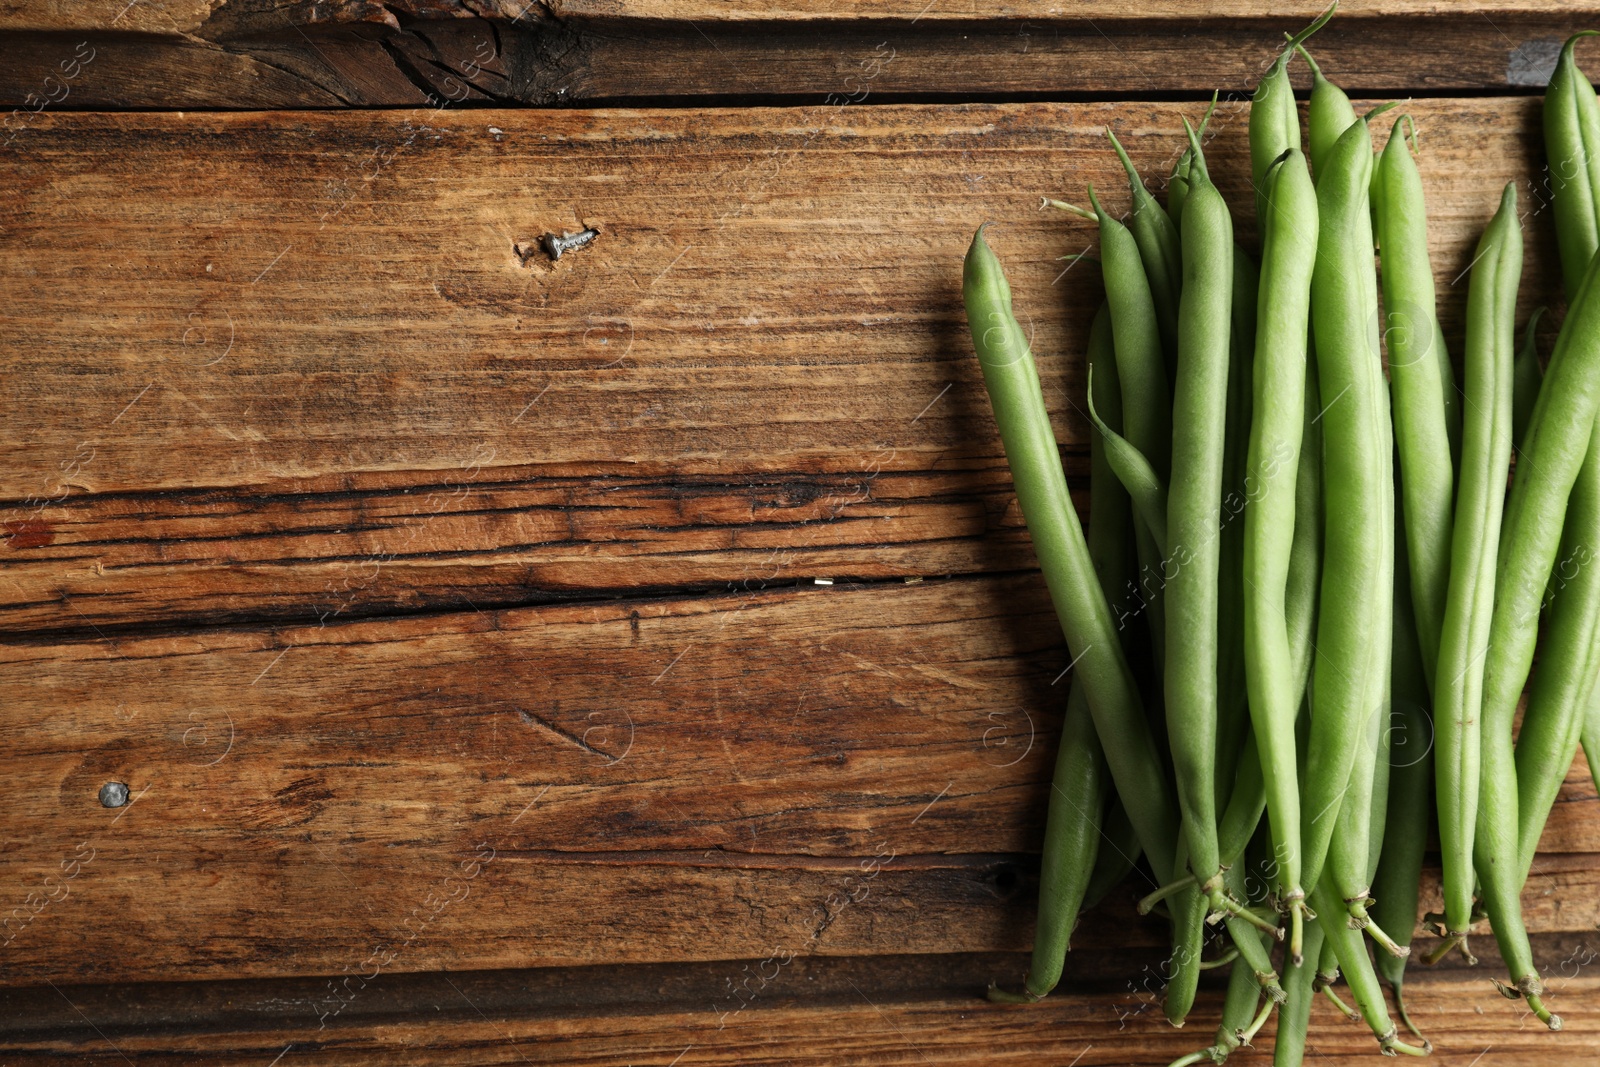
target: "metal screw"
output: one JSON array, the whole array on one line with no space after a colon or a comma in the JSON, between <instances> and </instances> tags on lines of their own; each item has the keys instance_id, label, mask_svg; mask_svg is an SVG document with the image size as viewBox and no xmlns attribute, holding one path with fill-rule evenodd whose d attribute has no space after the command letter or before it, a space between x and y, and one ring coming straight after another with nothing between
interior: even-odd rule
<instances>
[{"instance_id":1,"label":"metal screw","mask_svg":"<svg viewBox=\"0 0 1600 1067\"><path fill-rule=\"evenodd\" d=\"M588 228L575 234L565 234L559 237L553 233L544 235L541 242L552 261L559 260L562 254L582 247L598 237L599 231L593 228Z\"/></svg>"},{"instance_id":2,"label":"metal screw","mask_svg":"<svg viewBox=\"0 0 1600 1067\"><path fill-rule=\"evenodd\" d=\"M129 789L126 784L119 782L108 782L101 787L98 796L100 803L107 808L118 808L128 804Z\"/></svg>"}]
</instances>

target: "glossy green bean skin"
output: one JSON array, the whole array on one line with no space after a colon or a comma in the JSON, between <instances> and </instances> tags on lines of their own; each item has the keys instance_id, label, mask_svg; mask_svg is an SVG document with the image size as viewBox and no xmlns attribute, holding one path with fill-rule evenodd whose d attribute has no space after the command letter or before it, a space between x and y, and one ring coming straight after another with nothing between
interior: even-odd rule
<instances>
[{"instance_id":1,"label":"glossy green bean skin","mask_svg":"<svg viewBox=\"0 0 1600 1067\"><path fill-rule=\"evenodd\" d=\"M1481 236L1469 283L1465 376L1466 416L1446 612L1436 673L1436 792L1443 871L1443 892L1447 933L1452 943L1464 944L1470 920L1475 874L1473 862L1481 781L1484 662L1495 596L1495 571L1511 445L1511 383L1512 345L1508 339L1521 260L1521 241L1514 214L1514 187L1508 186L1500 210Z\"/></svg>"},{"instance_id":2,"label":"glossy green bean skin","mask_svg":"<svg viewBox=\"0 0 1600 1067\"><path fill-rule=\"evenodd\" d=\"M1223 893L1217 839L1215 763L1218 716L1218 629L1221 508L1228 390L1234 246L1230 213L1221 195L1207 176L1197 140L1192 136L1191 188L1182 215L1183 282L1179 312L1179 351L1172 412L1172 471L1168 495L1168 562L1165 601L1167 633L1164 684L1168 734L1191 870L1215 906Z\"/></svg>"},{"instance_id":3,"label":"glossy green bean skin","mask_svg":"<svg viewBox=\"0 0 1600 1067\"><path fill-rule=\"evenodd\" d=\"M1136 683L1124 653L1110 606L1101 590L1084 535L1071 502L1026 336L1012 313L1010 287L980 228L965 259L963 290L969 324L1021 507L1054 605L1087 698L1114 782L1159 879L1168 880L1178 832L1175 802L1150 732Z\"/></svg>"},{"instance_id":4,"label":"glossy green bean skin","mask_svg":"<svg viewBox=\"0 0 1600 1067\"><path fill-rule=\"evenodd\" d=\"M1314 984L1323 944L1321 924L1313 922L1307 926L1304 936L1304 957L1301 963L1289 963L1282 979L1287 998L1280 1008L1274 1046L1273 1067L1302 1067L1312 1006L1316 993Z\"/></svg>"},{"instance_id":5,"label":"glossy green bean skin","mask_svg":"<svg viewBox=\"0 0 1600 1067\"><path fill-rule=\"evenodd\" d=\"M1576 63L1575 46L1581 37L1593 35L1594 31L1583 31L1569 38L1562 49L1545 93L1543 113L1544 140L1553 190L1553 204L1565 290L1569 301L1574 300L1596 248L1600 246L1600 110L1593 87Z\"/></svg>"},{"instance_id":6,"label":"glossy green bean skin","mask_svg":"<svg viewBox=\"0 0 1600 1067\"><path fill-rule=\"evenodd\" d=\"M1392 644L1390 770L1387 813L1378 867L1373 882L1372 920L1387 932L1398 946L1409 948L1418 920L1421 871L1431 826L1433 795L1431 706L1411 604L1405 538L1396 539L1396 571ZM1375 954L1375 968L1394 991L1397 1013L1407 1028L1421 1036L1410 1020L1402 995L1407 958L1380 951Z\"/></svg>"},{"instance_id":7,"label":"glossy green bean skin","mask_svg":"<svg viewBox=\"0 0 1600 1067\"><path fill-rule=\"evenodd\" d=\"M1372 267L1373 241L1368 203L1372 154L1366 122L1357 121L1328 152L1317 187L1320 226L1312 292L1312 314L1322 409L1324 518L1323 572L1311 688L1311 733L1301 797L1304 884L1317 885L1361 740L1386 698L1384 664L1390 652L1390 615L1371 607L1390 603L1393 577L1393 486L1389 404L1378 345L1377 285Z\"/></svg>"},{"instance_id":8,"label":"glossy green bean skin","mask_svg":"<svg viewBox=\"0 0 1600 1067\"><path fill-rule=\"evenodd\" d=\"M1060 980L1066 952L1096 864L1101 838L1101 816L1109 786L1104 756L1083 687L1075 677L1069 692L1053 778L1041 861L1040 892L1032 960L1024 986L1024 1000L1036 1000L1048 994ZM1131 521L1129 499L1108 468L1103 438L1091 429L1090 523L1086 541L1101 589L1109 599L1121 588L1128 571ZM1102 304L1091 329L1089 348L1090 381L1105 415L1120 425L1121 405L1111 341L1109 313Z\"/></svg>"},{"instance_id":9,"label":"glossy green bean skin","mask_svg":"<svg viewBox=\"0 0 1600 1067\"><path fill-rule=\"evenodd\" d=\"M1111 318L1117 371L1123 400L1123 435L1151 464L1157 477L1165 483L1169 471L1171 451L1171 415L1167 368L1161 345L1153 296L1134 234L1100 208L1091 191L1091 200L1099 223L1102 271ZM1165 620L1162 557L1152 530L1139 521L1135 538L1138 560L1137 595L1150 632L1158 667L1165 661ZM1161 716L1153 714L1151 724L1159 746L1165 731Z\"/></svg>"},{"instance_id":10,"label":"glossy green bean skin","mask_svg":"<svg viewBox=\"0 0 1600 1067\"><path fill-rule=\"evenodd\" d=\"M1425 209L1420 175L1397 122L1379 161L1378 183L1382 191L1377 226L1381 256L1385 322L1405 533L1411 568L1411 597L1428 685L1432 691L1450 572L1454 466L1446 409L1455 388L1441 376L1441 362L1447 371L1449 358L1440 359L1433 271L1428 252Z\"/></svg>"},{"instance_id":11,"label":"glossy green bean skin","mask_svg":"<svg viewBox=\"0 0 1600 1067\"><path fill-rule=\"evenodd\" d=\"M1146 188L1126 151L1108 126L1106 132L1128 176L1132 206L1128 227L1137 245L1151 291L1164 354L1170 367L1176 358L1178 301L1182 283L1182 268L1179 247L1179 232L1172 220Z\"/></svg>"},{"instance_id":12,"label":"glossy green bean skin","mask_svg":"<svg viewBox=\"0 0 1600 1067\"><path fill-rule=\"evenodd\" d=\"M1263 254L1264 285L1260 288L1253 388L1254 405L1247 454L1248 500L1243 524L1244 656L1249 710L1262 760L1268 818L1279 868L1281 898L1292 904L1302 900L1298 758L1294 732L1305 681L1295 671L1288 617L1290 567L1297 530L1297 487L1306 417L1307 342L1312 276L1317 254L1318 200L1302 155L1293 149L1269 175Z\"/></svg>"},{"instance_id":13,"label":"glossy green bean skin","mask_svg":"<svg viewBox=\"0 0 1600 1067\"><path fill-rule=\"evenodd\" d=\"M1600 434L1595 434L1570 498L1558 561L1552 581L1546 628L1515 749L1520 884L1526 880L1549 813L1574 758L1600 668L1600 547L1595 542L1600 533Z\"/></svg>"}]
</instances>

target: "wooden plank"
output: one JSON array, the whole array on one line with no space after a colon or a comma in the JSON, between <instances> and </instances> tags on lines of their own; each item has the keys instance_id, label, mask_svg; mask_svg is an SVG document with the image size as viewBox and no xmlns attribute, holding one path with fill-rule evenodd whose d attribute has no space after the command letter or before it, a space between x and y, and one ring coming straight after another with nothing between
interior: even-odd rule
<instances>
[{"instance_id":1,"label":"wooden plank","mask_svg":"<svg viewBox=\"0 0 1600 1067\"><path fill-rule=\"evenodd\" d=\"M261 8L181 34L0 30L0 105L18 111L5 120L6 130L27 127L32 109L417 107L434 100L453 107L495 103L552 105L740 99L767 102L968 100L981 96L1112 99L1250 93L1297 18L1183 17L1164 22L1117 13L1111 17L969 14L960 20L840 21L789 17L666 21L634 17L501 20L431 17L399 27L356 17L352 6L319 5L309 13ZM1533 8L1511 12L1423 14L1400 5L1370 18L1340 17L1317 35L1316 51L1329 75L1355 95L1441 94L1492 90L1538 94L1553 67L1561 41L1594 20L1567 8ZM1591 75L1600 75L1593 48L1578 51ZM1292 74L1302 90L1309 85L1305 67L1296 63Z\"/></svg>"},{"instance_id":2,"label":"wooden plank","mask_svg":"<svg viewBox=\"0 0 1600 1067\"><path fill-rule=\"evenodd\" d=\"M760 957L772 943L805 944L807 953L954 952L1026 947L1030 869L1041 833L1066 656L1034 575L523 609L307 626L0 647L8 714L0 733L0 781L6 781L0 884L11 886L3 983L328 974L391 950L396 971ZM1600 856L1544 856L1527 894L1530 929L1589 930L1600 924ZM1110 904L1116 920L1084 924L1086 947L1151 943L1159 934L1131 934L1131 891ZM96 798L106 783L125 783L134 802L109 811Z\"/></svg>"},{"instance_id":3,"label":"wooden plank","mask_svg":"<svg viewBox=\"0 0 1600 1067\"><path fill-rule=\"evenodd\" d=\"M1152 178L1167 173L1183 104L1022 105L679 111L42 115L0 162L12 199L0 211L0 281L12 299L0 342L12 432L0 447L0 520L7 524L0 606L9 628L44 631L417 610L712 583L969 573L1027 566L959 301L958 265L973 224L988 218L1040 356L1047 400L1065 448L1082 449L1080 350L1098 288L1087 265L1063 274L1057 256L1094 247L1093 227L1035 209L1040 190L1078 195L1092 181L1115 205L1121 175L1100 131L1112 121ZM1531 248L1522 305L1556 302L1553 244L1537 174L1537 103L1521 100L1417 102L1443 319L1454 337L1465 303L1462 269L1505 180L1522 183ZM1234 203L1246 204L1244 111L1230 106L1217 117L1212 166ZM600 226L594 244L553 263L533 249L540 234ZM766 495L772 485L797 487L791 507Z\"/></svg>"},{"instance_id":4,"label":"wooden plank","mask_svg":"<svg viewBox=\"0 0 1600 1067\"><path fill-rule=\"evenodd\" d=\"M1187 1029L1173 1030L1145 994L1123 987L1138 980L1138 966L1099 963L1112 978L1099 991L1067 990L1025 1009L986 1004L977 993L997 970L1015 971L1024 960L996 955L844 961L791 960L778 950L772 957L689 968L590 968L578 971L481 973L450 976L383 977L319 1030L316 1003L327 995L325 983L226 983L145 988L46 988L4 1001L14 1009L0 1043L9 1064L125 1062L241 1064L369 1064L404 1056L406 1063L624 1064L878 1063L1163 1065L1211 1038L1221 998L1213 983L1203 988ZM1437 972L1421 968L1407 981L1410 1010L1434 1042L1437 1062L1466 1065L1474 1059L1522 1067L1589 1061L1600 1049L1600 983L1589 970L1553 980L1551 1001L1567 1024L1558 1036L1526 1023L1515 1006L1496 993L1480 969ZM1309 1062L1347 1067L1372 1062L1377 1048L1367 1027L1340 1019L1320 997L1312 1023ZM1269 1023L1251 1053L1240 1053L1241 1062L1268 1062L1276 1023ZM729 992L741 982L747 1008Z\"/></svg>"}]
</instances>

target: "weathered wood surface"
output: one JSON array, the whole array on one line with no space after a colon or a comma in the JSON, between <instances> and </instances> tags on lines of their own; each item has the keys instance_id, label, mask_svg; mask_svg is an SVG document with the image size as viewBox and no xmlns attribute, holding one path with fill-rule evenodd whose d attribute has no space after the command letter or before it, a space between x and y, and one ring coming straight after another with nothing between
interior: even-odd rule
<instances>
[{"instance_id":1,"label":"weathered wood surface","mask_svg":"<svg viewBox=\"0 0 1600 1067\"><path fill-rule=\"evenodd\" d=\"M1019 973L1026 957L1002 954L880 957L845 960L794 958L776 952L759 960L687 966L380 976L331 1017L327 981L278 981L0 991L0 1005L14 1020L0 1042L7 1064L204 1062L222 1065L412 1063L429 1065L507 1063L630 1065L749 1064L1063 1064L1158 1067L1210 1040L1220 1008L1220 993L1203 988L1189 1026L1176 1031L1161 1019L1159 1000L1141 984L1143 968L1158 964L1160 957L1075 955L1068 979L1071 987L1028 1009L988 1005L977 994L994 975ZM1408 981L1410 1011L1436 1044L1435 1063L1461 1067L1477 1062L1527 1067L1588 1061L1600 1030L1594 948L1577 939L1539 939L1540 955L1565 961L1566 970L1551 979L1551 1001L1568 1023L1562 1035L1550 1035L1497 993L1481 972L1463 967L1419 974ZM1377 1048L1367 1027L1341 1019L1319 997L1306 1063L1344 1067L1375 1062ZM1269 1063L1274 1025L1270 1022L1251 1052L1237 1053L1238 1063Z\"/></svg>"},{"instance_id":2,"label":"weathered wood surface","mask_svg":"<svg viewBox=\"0 0 1600 1067\"><path fill-rule=\"evenodd\" d=\"M752 100L970 99L982 95L1118 98L1222 92L1246 96L1282 42L1282 32L1307 22L1322 4L1280 5L1265 19L1258 4L1061 4L969 5L703 2L539 4L526 0L405 0L395 3L114 3L16 4L0 10L0 104L9 109L54 108L304 108L423 105L431 99L467 106L499 102L544 105L731 97ZM1317 55L1343 86L1359 94L1539 91L1566 36L1593 24L1600 8L1546 3L1350 3L1316 38ZM1592 47L1580 53L1598 74Z\"/></svg>"},{"instance_id":3,"label":"weathered wood surface","mask_svg":"<svg viewBox=\"0 0 1600 1067\"><path fill-rule=\"evenodd\" d=\"M1034 338L1058 435L1069 451L1083 447L1081 347L1098 289L1090 264L1064 271L1058 256L1095 247L1092 226L1036 207L1040 190L1080 197L1088 182L1123 204L1122 177L1100 131L1113 122L1153 182L1167 174L1184 105L1126 104L635 111L205 115L44 115L0 159L0 176L15 195L0 208L0 280L10 304L0 332L10 433L0 445L1 615L7 633L330 617L856 577L870 579L1010 571L1030 566L959 306L959 261L973 225L988 218ZM1538 165L1536 104L1532 100L1417 102L1443 316L1453 336L1464 306L1463 267L1505 180L1521 183L1531 246L1523 307L1555 300L1553 240ZM1213 166L1234 204L1246 205L1243 110L1227 109L1214 120ZM595 243L552 264L536 247L540 234L600 227Z\"/></svg>"},{"instance_id":4,"label":"weathered wood surface","mask_svg":"<svg viewBox=\"0 0 1600 1067\"><path fill-rule=\"evenodd\" d=\"M11 896L0 985L330 975L574 965L759 959L778 948L823 957L1023 950L1065 655L1035 575L1019 529L959 311L957 262L975 221L990 217L1044 363L1046 393L1068 454L1081 446L1078 358L1095 287L1054 260L1093 242L1087 226L1034 211L1037 191L1121 180L1098 131L1112 120L1148 173L1166 173L1182 104L1030 105L665 112L42 116L1 155L0 280L10 304L0 332L9 432L0 459L6 505L0 880ZM275 1020L188 1030L127 1023L110 1050L72 1021L6 1039L6 1063L32 1056L277 1056L358 1060L425 1042L440 1062L520 1059L672 1062L683 1030L717 1023L708 1007L595 1014L474 1009L431 1022L389 1018L334 1042ZM967 995L906 993L892 1002L752 1009L701 1045L701 1062L918 1059L906 1034L938 1033L937 1055L969 1062L1036 1054L1084 1028L1085 1062L1163 1062L1200 1039L1143 1020L1133 1056L1107 1015L1118 995L1059 999L1041 1014L993 1012ZM1459 323L1469 249L1506 179L1522 182L1530 208L1525 307L1554 299L1554 259L1536 178L1536 104L1525 99L1418 103L1446 328ZM1595 795L1574 773L1527 894L1528 918L1553 969L1600 925ZM1504 1063L1553 1049L1480 981L1469 994L1442 979L1419 986L1467 1062L1489 1043ZM1159 951L1159 929L1133 922L1125 892L1083 927L1081 949ZM1226 111L1210 151L1225 192L1244 205L1243 122ZM1592 1039L1594 992L1589 971L1574 979L1563 1050ZM598 224L599 241L553 265L530 250L540 234ZM133 787L130 808L101 809L95 792L109 780ZM1328 1054L1372 1053L1358 1029Z\"/></svg>"}]
</instances>

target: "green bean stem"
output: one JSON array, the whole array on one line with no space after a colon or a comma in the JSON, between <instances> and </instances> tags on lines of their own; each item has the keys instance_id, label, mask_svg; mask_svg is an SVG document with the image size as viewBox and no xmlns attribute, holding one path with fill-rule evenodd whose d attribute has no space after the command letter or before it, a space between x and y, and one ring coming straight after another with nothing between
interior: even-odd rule
<instances>
[{"instance_id":1,"label":"green bean stem","mask_svg":"<svg viewBox=\"0 0 1600 1067\"><path fill-rule=\"evenodd\" d=\"M1366 121L1357 121L1328 152L1317 187L1320 227L1311 294L1320 392L1325 515L1322 585L1311 687L1311 731L1301 799L1304 885L1317 885L1357 753L1384 701L1391 623L1389 612L1372 609L1391 600L1393 575L1393 486L1389 407L1377 337L1378 309L1368 199L1372 154Z\"/></svg>"},{"instance_id":2,"label":"green bean stem","mask_svg":"<svg viewBox=\"0 0 1600 1067\"><path fill-rule=\"evenodd\" d=\"M1387 341L1407 551L1411 564L1412 602L1428 687L1432 692L1450 571L1454 468L1446 411L1454 383L1444 381L1440 365L1448 373L1448 356L1440 360L1433 271L1428 254L1425 207L1420 176L1397 123L1380 158L1379 179L1384 207L1377 212Z\"/></svg>"},{"instance_id":3,"label":"green bean stem","mask_svg":"<svg viewBox=\"0 0 1600 1067\"><path fill-rule=\"evenodd\" d=\"M1120 642L1110 606L1100 589L1084 535L1071 502L1032 357L1023 330L1012 313L1011 292L998 261L978 229L965 261L963 290L971 332L1015 484L1018 500L1102 743L1114 782L1159 880L1169 881L1178 831L1174 799L1146 721L1136 683Z\"/></svg>"},{"instance_id":4,"label":"green bean stem","mask_svg":"<svg viewBox=\"0 0 1600 1067\"><path fill-rule=\"evenodd\" d=\"M1469 285L1467 339L1464 362L1467 409L1446 611L1436 674L1436 784L1447 940L1439 952L1456 945L1466 949L1475 877L1473 860L1482 772L1485 655L1495 596L1495 571L1510 447L1512 345L1508 341L1521 260L1521 239L1514 215L1515 190L1508 185L1499 211L1480 239Z\"/></svg>"},{"instance_id":5,"label":"green bean stem","mask_svg":"<svg viewBox=\"0 0 1600 1067\"><path fill-rule=\"evenodd\" d=\"M1389 1017L1386 1002L1361 933L1347 923L1344 911L1339 905L1338 893L1326 879L1311 896L1327 946L1331 944L1357 1009L1376 1037L1384 1054L1428 1055L1432 1048L1409 1045L1399 1039L1397 1029Z\"/></svg>"},{"instance_id":6,"label":"green bean stem","mask_svg":"<svg viewBox=\"0 0 1600 1067\"><path fill-rule=\"evenodd\" d=\"M1433 780L1432 765L1433 740L1429 698L1412 608L1405 539L1397 536L1391 678L1391 705L1388 803L1379 863L1374 879L1372 918L1399 946L1409 948L1418 920L1421 870L1431 825ZM1413 1035L1422 1036L1408 1015L1403 996L1406 957L1378 952L1374 967L1394 991L1397 1014Z\"/></svg>"},{"instance_id":7,"label":"green bean stem","mask_svg":"<svg viewBox=\"0 0 1600 1067\"><path fill-rule=\"evenodd\" d=\"M1198 138L1191 127L1191 186L1182 217L1183 282L1179 313L1179 350L1172 416L1172 471L1168 499L1168 545L1165 598L1167 632L1165 677L1167 728L1191 868L1215 912L1225 908L1217 840L1215 757L1218 717L1218 623L1221 507L1226 423L1234 249L1230 213L1220 193L1208 179Z\"/></svg>"}]
</instances>

